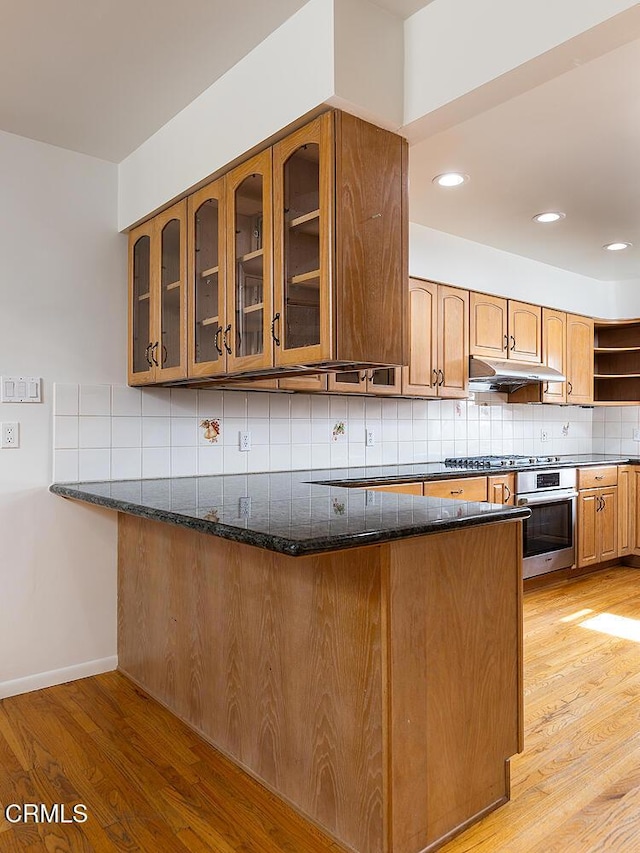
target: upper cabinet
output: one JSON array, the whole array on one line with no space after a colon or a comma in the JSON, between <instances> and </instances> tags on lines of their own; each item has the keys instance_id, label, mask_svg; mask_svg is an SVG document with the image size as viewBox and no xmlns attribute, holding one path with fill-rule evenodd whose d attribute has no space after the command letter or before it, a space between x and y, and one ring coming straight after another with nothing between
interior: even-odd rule
<instances>
[{"instance_id":1,"label":"upper cabinet","mask_svg":"<svg viewBox=\"0 0 640 853\"><path fill-rule=\"evenodd\" d=\"M188 253L189 309L188 314L189 376L211 376L226 372L226 350L224 344L224 331L230 332L226 324L226 231L224 178L193 194L188 200Z\"/></svg>"},{"instance_id":2,"label":"upper cabinet","mask_svg":"<svg viewBox=\"0 0 640 853\"><path fill-rule=\"evenodd\" d=\"M567 316L565 312L556 311L552 309L542 308L542 361L547 367L554 368L566 376L567 346ZM565 382L547 382L542 384L542 402L566 403L567 386Z\"/></svg>"},{"instance_id":3,"label":"upper cabinet","mask_svg":"<svg viewBox=\"0 0 640 853\"><path fill-rule=\"evenodd\" d=\"M361 369L401 364L405 361L407 292L407 143L401 137L345 113L329 111L130 233L130 383L143 384L192 379L242 379L268 372L286 376L292 367L357 367Z\"/></svg>"},{"instance_id":4,"label":"upper cabinet","mask_svg":"<svg viewBox=\"0 0 640 853\"><path fill-rule=\"evenodd\" d=\"M269 367L273 365L272 338L272 173L271 150L268 149L230 172L226 179L226 199L228 215L227 240L228 273L227 282L227 314L223 340L227 358L227 373L239 373Z\"/></svg>"},{"instance_id":5,"label":"upper cabinet","mask_svg":"<svg viewBox=\"0 0 640 853\"><path fill-rule=\"evenodd\" d=\"M183 200L131 232L129 239L129 314L130 318L129 369L129 383L133 385L167 382L185 378L187 374L187 203Z\"/></svg>"},{"instance_id":6,"label":"upper cabinet","mask_svg":"<svg viewBox=\"0 0 640 853\"><path fill-rule=\"evenodd\" d=\"M595 388L595 402L618 402L637 403L640 399L640 322L636 320L623 322L599 322L595 324L594 372Z\"/></svg>"},{"instance_id":7,"label":"upper cabinet","mask_svg":"<svg viewBox=\"0 0 640 853\"><path fill-rule=\"evenodd\" d=\"M503 359L508 358L537 363L541 363L541 336L542 316L541 307L512 300L471 292L470 297L470 354L476 356Z\"/></svg>"},{"instance_id":8,"label":"upper cabinet","mask_svg":"<svg viewBox=\"0 0 640 853\"><path fill-rule=\"evenodd\" d=\"M407 395L454 398L467 396L469 349L469 291L416 279L409 279L409 364L403 370L402 392Z\"/></svg>"},{"instance_id":9,"label":"upper cabinet","mask_svg":"<svg viewBox=\"0 0 640 853\"><path fill-rule=\"evenodd\" d=\"M594 323L593 319L578 315L567 314L567 337L566 360L567 392L566 399L568 403L581 404L591 404L594 400L594 385L593 364L594 342Z\"/></svg>"}]
</instances>

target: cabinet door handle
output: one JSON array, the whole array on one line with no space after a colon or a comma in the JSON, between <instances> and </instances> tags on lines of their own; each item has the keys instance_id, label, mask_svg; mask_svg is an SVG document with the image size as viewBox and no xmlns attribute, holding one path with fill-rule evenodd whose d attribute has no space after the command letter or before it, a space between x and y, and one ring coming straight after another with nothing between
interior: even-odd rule
<instances>
[{"instance_id":1,"label":"cabinet door handle","mask_svg":"<svg viewBox=\"0 0 640 853\"><path fill-rule=\"evenodd\" d=\"M504 350L508 350L509 346L509 336L506 334L504 334L504 343L503 348Z\"/></svg>"},{"instance_id":2,"label":"cabinet door handle","mask_svg":"<svg viewBox=\"0 0 640 853\"><path fill-rule=\"evenodd\" d=\"M569 380L567 383L567 391L568 395L571 395L573 391L572 383Z\"/></svg>"},{"instance_id":3,"label":"cabinet door handle","mask_svg":"<svg viewBox=\"0 0 640 853\"><path fill-rule=\"evenodd\" d=\"M510 334L510 338L512 342L511 348L511 351L514 351L516 347L516 341L514 336Z\"/></svg>"},{"instance_id":4,"label":"cabinet door handle","mask_svg":"<svg viewBox=\"0 0 640 853\"><path fill-rule=\"evenodd\" d=\"M441 378L439 384L439 386L443 386L445 382L445 379L443 371L440 369L439 368L438 372Z\"/></svg>"},{"instance_id":5,"label":"cabinet door handle","mask_svg":"<svg viewBox=\"0 0 640 853\"><path fill-rule=\"evenodd\" d=\"M433 374L433 379L430 387L434 387L438 385L438 370L434 368L432 372Z\"/></svg>"},{"instance_id":6,"label":"cabinet door handle","mask_svg":"<svg viewBox=\"0 0 640 853\"><path fill-rule=\"evenodd\" d=\"M463 494L464 489L459 489L457 490L451 490L450 493L452 495L459 495Z\"/></svg>"},{"instance_id":7,"label":"cabinet door handle","mask_svg":"<svg viewBox=\"0 0 640 853\"><path fill-rule=\"evenodd\" d=\"M231 330L232 326L231 324L228 324L223 333L223 344L227 354L231 354L232 352L231 348L228 343L227 338L228 335Z\"/></svg>"},{"instance_id":8,"label":"cabinet door handle","mask_svg":"<svg viewBox=\"0 0 640 853\"><path fill-rule=\"evenodd\" d=\"M153 363L155 366L159 366L159 363L157 359L155 354L159 346L159 342L155 342L151 348L151 356Z\"/></svg>"},{"instance_id":9,"label":"cabinet door handle","mask_svg":"<svg viewBox=\"0 0 640 853\"><path fill-rule=\"evenodd\" d=\"M274 315L271 325L271 330L272 338L276 346L280 346L279 331L277 335L275 331L275 326L277 322L279 322L281 316L279 312Z\"/></svg>"},{"instance_id":10,"label":"cabinet door handle","mask_svg":"<svg viewBox=\"0 0 640 853\"><path fill-rule=\"evenodd\" d=\"M163 342L162 347L162 365L164 366L168 358L168 351L166 345L165 346Z\"/></svg>"},{"instance_id":11,"label":"cabinet door handle","mask_svg":"<svg viewBox=\"0 0 640 853\"><path fill-rule=\"evenodd\" d=\"M596 512L600 512L601 508L601 498L600 496L596 496Z\"/></svg>"},{"instance_id":12,"label":"cabinet door handle","mask_svg":"<svg viewBox=\"0 0 640 853\"><path fill-rule=\"evenodd\" d=\"M506 503L510 500L511 496L511 490L509 486L505 484L504 487L505 492L504 503Z\"/></svg>"},{"instance_id":13,"label":"cabinet door handle","mask_svg":"<svg viewBox=\"0 0 640 853\"><path fill-rule=\"evenodd\" d=\"M149 366L153 366L153 363L150 356L150 351L152 347L153 346L151 342L147 345L145 352L145 356L146 360L149 365Z\"/></svg>"},{"instance_id":14,"label":"cabinet door handle","mask_svg":"<svg viewBox=\"0 0 640 853\"><path fill-rule=\"evenodd\" d=\"M220 345L220 339L222 332L222 327L218 325L215 335L214 342L215 348L219 356L223 356L223 351Z\"/></svg>"}]
</instances>

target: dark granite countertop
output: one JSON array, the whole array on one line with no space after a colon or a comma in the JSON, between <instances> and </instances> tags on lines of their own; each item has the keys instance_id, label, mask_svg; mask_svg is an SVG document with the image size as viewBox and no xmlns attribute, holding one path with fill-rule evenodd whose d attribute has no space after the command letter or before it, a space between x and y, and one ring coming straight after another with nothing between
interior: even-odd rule
<instances>
[{"instance_id":1,"label":"dark granite countertop","mask_svg":"<svg viewBox=\"0 0 640 853\"><path fill-rule=\"evenodd\" d=\"M367 485L495 474L503 470L472 470L446 467L443 463L416 463L403 465L161 479L62 484L50 486L53 493L151 519L185 526L191 529L294 556L355 547L462 527L525 518L530 514L529 509L365 490ZM563 458L547 467L586 466L635 462L639 460L603 454L591 454ZM529 470L535 466L521 466L507 470Z\"/></svg>"},{"instance_id":2,"label":"dark granite countertop","mask_svg":"<svg viewBox=\"0 0 640 853\"><path fill-rule=\"evenodd\" d=\"M293 556L357 547L464 527L523 518L529 516L529 509L345 488L312 482L338 474L344 480L347 468L337 471L295 472L69 484L55 484L50 488L53 493L151 519L181 525L191 529Z\"/></svg>"}]
</instances>

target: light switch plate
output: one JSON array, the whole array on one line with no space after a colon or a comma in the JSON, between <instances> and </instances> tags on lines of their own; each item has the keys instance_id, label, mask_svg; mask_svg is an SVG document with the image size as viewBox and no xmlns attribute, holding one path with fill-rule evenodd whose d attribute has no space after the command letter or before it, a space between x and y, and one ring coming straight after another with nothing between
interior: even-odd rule
<instances>
[{"instance_id":1,"label":"light switch plate","mask_svg":"<svg viewBox=\"0 0 640 853\"><path fill-rule=\"evenodd\" d=\"M41 379L38 377L15 376L13 377L0 377L0 402L5 403L41 403Z\"/></svg>"}]
</instances>

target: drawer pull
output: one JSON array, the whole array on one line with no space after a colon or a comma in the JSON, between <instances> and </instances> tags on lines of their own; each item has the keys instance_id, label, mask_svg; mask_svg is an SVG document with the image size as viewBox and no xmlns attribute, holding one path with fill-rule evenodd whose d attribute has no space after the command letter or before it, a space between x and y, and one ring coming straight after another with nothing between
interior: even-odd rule
<instances>
[{"instance_id":1,"label":"drawer pull","mask_svg":"<svg viewBox=\"0 0 640 853\"><path fill-rule=\"evenodd\" d=\"M452 495L456 495L463 494L464 489L459 489L457 490L451 490L450 493Z\"/></svg>"},{"instance_id":2,"label":"drawer pull","mask_svg":"<svg viewBox=\"0 0 640 853\"><path fill-rule=\"evenodd\" d=\"M604 475L596 475L594 479L599 481L604 479Z\"/></svg>"}]
</instances>

